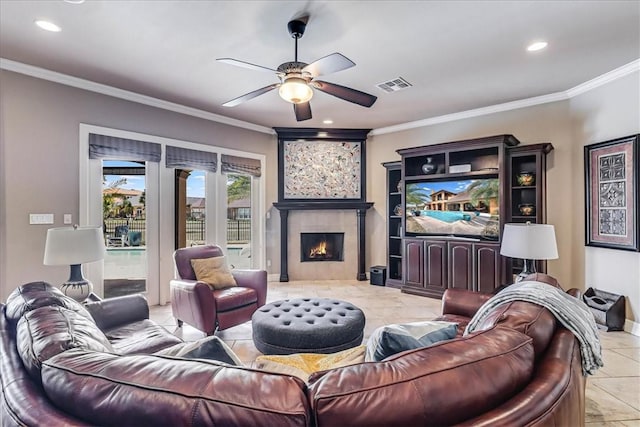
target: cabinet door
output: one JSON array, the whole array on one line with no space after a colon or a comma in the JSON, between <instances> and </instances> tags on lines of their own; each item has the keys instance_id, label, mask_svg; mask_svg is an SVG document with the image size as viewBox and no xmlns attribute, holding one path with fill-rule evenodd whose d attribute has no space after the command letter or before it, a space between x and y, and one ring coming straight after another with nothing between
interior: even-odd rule
<instances>
[{"instance_id":1,"label":"cabinet door","mask_svg":"<svg viewBox=\"0 0 640 427\"><path fill-rule=\"evenodd\" d=\"M499 244L474 244L475 257L474 255L476 272L475 273L476 284L475 291L490 293L501 284L501 258L499 252L500 248Z\"/></svg>"},{"instance_id":2,"label":"cabinet door","mask_svg":"<svg viewBox=\"0 0 640 427\"><path fill-rule=\"evenodd\" d=\"M404 257L405 261L405 285L416 287L424 287L424 242L420 240L405 240L405 247Z\"/></svg>"},{"instance_id":3,"label":"cabinet door","mask_svg":"<svg viewBox=\"0 0 640 427\"><path fill-rule=\"evenodd\" d=\"M472 243L464 242L449 242L449 264L450 268L449 285L450 288L464 289L473 290L473 268Z\"/></svg>"},{"instance_id":4,"label":"cabinet door","mask_svg":"<svg viewBox=\"0 0 640 427\"><path fill-rule=\"evenodd\" d=\"M446 242L428 241L425 244L425 286L428 287L436 288L443 291L447 288L447 246Z\"/></svg>"}]
</instances>

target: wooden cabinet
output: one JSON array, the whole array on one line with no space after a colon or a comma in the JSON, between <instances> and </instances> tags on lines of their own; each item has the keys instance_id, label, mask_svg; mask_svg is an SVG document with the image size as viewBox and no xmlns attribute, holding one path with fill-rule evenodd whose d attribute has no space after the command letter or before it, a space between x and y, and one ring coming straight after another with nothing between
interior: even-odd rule
<instances>
[{"instance_id":1,"label":"wooden cabinet","mask_svg":"<svg viewBox=\"0 0 640 427\"><path fill-rule=\"evenodd\" d=\"M408 238L404 240L405 278L402 291L407 293L440 298L447 288L464 289L474 291L491 292L500 284L501 260L499 253L499 244L423 239L412 239Z\"/></svg>"},{"instance_id":2,"label":"wooden cabinet","mask_svg":"<svg viewBox=\"0 0 640 427\"><path fill-rule=\"evenodd\" d=\"M507 160L508 182L506 194L508 208L506 218L507 223L546 223L546 157L553 149L553 145L549 143L536 144L514 147L507 151ZM507 281L512 284L512 277L520 273L523 267L523 260L509 258L507 262ZM546 261L536 261L536 270L540 272L546 272Z\"/></svg>"},{"instance_id":3,"label":"wooden cabinet","mask_svg":"<svg viewBox=\"0 0 640 427\"><path fill-rule=\"evenodd\" d=\"M387 227L386 243L387 249L387 261L386 259L387 273L386 286L394 287L398 288L402 286L402 262L403 258L402 251L402 216L398 209L402 207L401 189L402 191L401 168L401 162L388 162L383 164L387 171L386 182L386 201L387 205L386 209Z\"/></svg>"},{"instance_id":4,"label":"wooden cabinet","mask_svg":"<svg viewBox=\"0 0 640 427\"><path fill-rule=\"evenodd\" d=\"M468 242L461 242L451 241L448 246L449 262L449 273L450 277L449 284L449 288L464 289L469 289L473 290L473 244Z\"/></svg>"},{"instance_id":5,"label":"wooden cabinet","mask_svg":"<svg viewBox=\"0 0 640 427\"><path fill-rule=\"evenodd\" d=\"M424 288L425 266L425 260L424 256L425 252L424 247L424 241L420 240L416 240L406 239L404 246L404 257L406 261L404 271L404 285L413 288Z\"/></svg>"},{"instance_id":6,"label":"wooden cabinet","mask_svg":"<svg viewBox=\"0 0 640 427\"><path fill-rule=\"evenodd\" d=\"M505 222L545 222L546 155L554 148L550 143L519 146L519 141L512 135L499 135L470 140L443 143L397 150L403 160L383 164L387 171L387 285L400 287L403 292L439 298L447 288L464 289L482 292L491 292L498 286L512 283L512 277L523 268L520 262L500 256L501 235ZM445 189L445 185L460 184L461 190ZM416 192L428 190L429 194L416 200ZM416 226L430 223L433 228L425 231ZM545 263L539 262L538 271L545 271ZM455 227L445 223L457 223Z\"/></svg>"},{"instance_id":7,"label":"wooden cabinet","mask_svg":"<svg viewBox=\"0 0 640 427\"><path fill-rule=\"evenodd\" d=\"M474 273L474 283L473 290L480 292L490 293L498 286L502 284L501 276L503 261L500 255L500 245L488 243L476 243L473 245Z\"/></svg>"}]
</instances>

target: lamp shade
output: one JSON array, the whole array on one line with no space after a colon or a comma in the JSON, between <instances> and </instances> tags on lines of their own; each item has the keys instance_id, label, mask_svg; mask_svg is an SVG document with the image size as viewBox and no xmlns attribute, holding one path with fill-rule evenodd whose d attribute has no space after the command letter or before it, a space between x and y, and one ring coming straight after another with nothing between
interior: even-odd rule
<instances>
[{"instance_id":1,"label":"lamp shade","mask_svg":"<svg viewBox=\"0 0 640 427\"><path fill-rule=\"evenodd\" d=\"M500 254L506 256L516 258L534 260L541 260L554 259L558 258L558 254L555 235L555 230L553 225L545 224L535 224L528 223L524 224L505 224L503 233Z\"/></svg>"},{"instance_id":2,"label":"lamp shade","mask_svg":"<svg viewBox=\"0 0 640 427\"><path fill-rule=\"evenodd\" d=\"M279 89L279 94L285 101L296 104L308 102L312 98L313 94L312 90L304 79L299 77L288 77Z\"/></svg>"},{"instance_id":3,"label":"lamp shade","mask_svg":"<svg viewBox=\"0 0 640 427\"><path fill-rule=\"evenodd\" d=\"M52 228L47 231L47 235L44 254L44 265L72 265L101 260L105 255L105 251L104 240L101 227L75 227Z\"/></svg>"}]
</instances>

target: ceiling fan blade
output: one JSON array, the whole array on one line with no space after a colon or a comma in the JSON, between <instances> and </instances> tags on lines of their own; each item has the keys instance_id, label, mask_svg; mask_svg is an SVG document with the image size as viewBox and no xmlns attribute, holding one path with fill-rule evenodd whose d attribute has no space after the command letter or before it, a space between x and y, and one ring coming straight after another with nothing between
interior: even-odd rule
<instances>
[{"instance_id":1,"label":"ceiling fan blade","mask_svg":"<svg viewBox=\"0 0 640 427\"><path fill-rule=\"evenodd\" d=\"M294 111L296 116L296 120L298 121L302 121L307 120L312 118L311 108L309 102L304 103L294 104L293 103Z\"/></svg>"},{"instance_id":2,"label":"ceiling fan blade","mask_svg":"<svg viewBox=\"0 0 640 427\"><path fill-rule=\"evenodd\" d=\"M234 59L230 58L218 58L216 60L224 63L241 67L255 70L262 71L276 72L276 70L266 67Z\"/></svg>"},{"instance_id":3,"label":"ceiling fan blade","mask_svg":"<svg viewBox=\"0 0 640 427\"><path fill-rule=\"evenodd\" d=\"M336 84L327 82L314 80L310 84L319 90L344 100L366 107L370 107L377 101L377 97L357 90Z\"/></svg>"},{"instance_id":4,"label":"ceiling fan blade","mask_svg":"<svg viewBox=\"0 0 640 427\"><path fill-rule=\"evenodd\" d=\"M265 93L270 91L280 86L280 83L275 83L248 93L237 98L231 100L223 104L223 106L228 107L233 107L239 104L254 98Z\"/></svg>"},{"instance_id":5,"label":"ceiling fan blade","mask_svg":"<svg viewBox=\"0 0 640 427\"><path fill-rule=\"evenodd\" d=\"M310 73L311 75L315 77L341 71L355 66L355 63L346 57L339 53L333 53L317 60L304 67L302 71Z\"/></svg>"}]
</instances>

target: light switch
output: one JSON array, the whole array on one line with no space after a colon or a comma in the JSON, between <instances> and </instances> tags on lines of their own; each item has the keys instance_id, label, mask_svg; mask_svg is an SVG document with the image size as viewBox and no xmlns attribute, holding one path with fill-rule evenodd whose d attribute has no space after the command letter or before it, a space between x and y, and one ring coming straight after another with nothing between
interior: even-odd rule
<instances>
[{"instance_id":1,"label":"light switch","mask_svg":"<svg viewBox=\"0 0 640 427\"><path fill-rule=\"evenodd\" d=\"M64 214L63 219L63 223L66 224L72 224L72 214Z\"/></svg>"},{"instance_id":2,"label":"light switch","mask_svg":"<svg viewBox=\"0 0 640 427\"><path fill-rule=\"evenodd\" d=\"M30 224L53 224L54 222L54 214L29 214L29 218Z\"/></svg>"}]
</instances>

